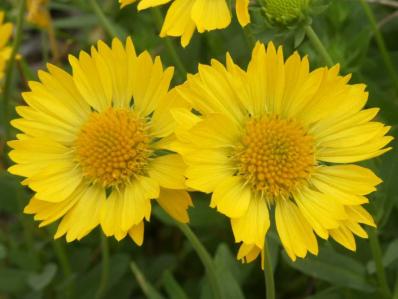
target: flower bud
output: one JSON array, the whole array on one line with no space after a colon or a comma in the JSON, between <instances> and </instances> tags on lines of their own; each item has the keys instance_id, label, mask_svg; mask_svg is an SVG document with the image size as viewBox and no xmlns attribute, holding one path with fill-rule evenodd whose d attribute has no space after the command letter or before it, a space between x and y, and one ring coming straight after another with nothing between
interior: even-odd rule
<instances>
[{"instance_id":1,"label":"flower bud","mask_svg":"<svg viewBox=\"0 0 398 299\"><path fill-rule=\"evenodd\" d=\"M265 0L265 12L268 19L272 25L276 25L289 26L299 22L305 19L310 5L312 0Z\"/></svg>"}]
</instances>

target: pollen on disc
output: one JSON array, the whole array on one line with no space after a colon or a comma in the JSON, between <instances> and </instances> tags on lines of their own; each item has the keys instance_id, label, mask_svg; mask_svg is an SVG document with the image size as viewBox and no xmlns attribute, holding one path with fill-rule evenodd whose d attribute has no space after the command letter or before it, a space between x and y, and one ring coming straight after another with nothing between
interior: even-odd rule
<instances>
[{"instance_id":1,"label":"pollen on disc","mask_svg":"<svg viewBox=\"0 0 398 299\"><path fill-rule=\"evenodd\" d=\"M314 142L312 137L307 135L303 127L294 120L284 119L274 116L265 116L260 119L252 119L247 122L244 135L239 146L236 151L235 155L239 170L239 174L245 177L255 191L263 192L269 198L274 199L278 197L288 195L302 182L308 178L314 166L315 161L314 154Z\"/></svg>"},{"instance_id":2,"label":"pollen on disc","mask_svg":"<svg viewBox=\"0 0 398 299\"><path fill-rule=\"evenodd\" d=\"M149 138L145 129L145 124L134 112L127 109L120 109L111 108L101 113L93 112L89 119L81 129L79 134L75 143L75 148L77 160L82 169L85 176L93 181L101 184L106 187L118 185L128 181L135 175L141 174L148 161L150 153L149 142Z\"/></svg>"}]
</instances>

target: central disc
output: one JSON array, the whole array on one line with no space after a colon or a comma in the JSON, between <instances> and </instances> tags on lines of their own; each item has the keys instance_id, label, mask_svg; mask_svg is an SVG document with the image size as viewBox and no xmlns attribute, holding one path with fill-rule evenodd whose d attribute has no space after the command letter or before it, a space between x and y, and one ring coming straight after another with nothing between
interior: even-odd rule
<instances>
[{"instance_id":1,"label":"central disc","mask_svg":"<svg viewBox=\"0 0 398 299\"><path fill-rule=\"evenodd\" d=\"M251 185L253 190L261 192L273 199L280 196L287 196L296 188L299 183L308 178L315 163L314 154L314 142L312 137L307 134L303 127L294 120L282 119L276 116L265 116L260 119L252 119L247 122L245 129L245 133L242 139L236 155L240 175L244 176Z\"/></svg>"},{"instance_id":2,"label":"central disc","mask_svg":"<svg viewBox=\"0 0 398 299\"><path fill-rule=\"evenodd\" d=\"M75 143L77 160L82 169L85 176L93 181L101 184L105 187L120 185L130 180L132 176L141 174L148 161L149 156L151 152L149 146L149 138L146 133L145 124L133 111L126 109L120 109L111 108L101 113L93 112L88 120L81 130Z\"/></svg>"}]
</instances>

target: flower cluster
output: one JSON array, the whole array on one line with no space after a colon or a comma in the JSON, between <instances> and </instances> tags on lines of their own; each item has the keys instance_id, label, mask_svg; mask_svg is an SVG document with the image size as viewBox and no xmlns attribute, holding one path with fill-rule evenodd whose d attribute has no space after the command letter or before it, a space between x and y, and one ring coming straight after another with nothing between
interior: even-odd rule
<instances>
[{"instance_id":1,"label":"flower cluster","mask_svg":"<svg viewBox=\"0 0 398 299\"><path fill-rule=\"evenodd\" d=\"M215 60L209 65L199 65L197 74L190 74L183 84L170 88L174 67L164 68L159 57L152 58L148 52L137 53L130 37L124 43L115 37L110 46L101 41L88 52L81 51L78 56L69 56L71 74L49 63L46 71L38 71L39 82L29 82L30 91L22 93L26 105L15 108L20 117L10 123L21 132L8 144L12 150L8 154L15 164L8 169L10 173L24 177L22 184L30 188L34 195L24 210L43 226L59 221L55 239L65 235L68 242L81 239L99 225L105 234L120 240L129 235L138 246L143 243L145 222L150 221L153 199L178 222L189 223L188 207L193 206L188 190L211 194L210 206L229 218L236 243L241 243L237 258L250 263L260 254L273 218L283 247L292 260L318 253L318 238L333 239L350 250L356 250L355 236L366 238L367 234L362 225L375 226L374 220L363 206L381 181L371 170L355 163L379 156L391 149L388 145L393 138L386 135L391 128L375 120L378 108L364 108L369 97L364 84L349 84L350 75L340 76L338 65L310 70L308 58L295 53L285 59L282 47L276 48L272 42L265 45L259 42L254 47L249 65L243 70L227 53L225 65ZM169 9L160 35L181 36L183 46L187 45L196 29L200 32L227 27L232 20L226 0L174 0ZM13 28L10 24L2 24L4 15L0 12L0 77L10 50L5 46ZM236 12L242 27L249 23L248 0L236 0ZM138 5L139 10L169 2L141 0ZM302 9L292 4L308 5L308 1L290 2L284 8L291 12ZM122 7L136 0L119 0ZM281 2L268 0L269 5Z\"/></svg>"}]
</instances>

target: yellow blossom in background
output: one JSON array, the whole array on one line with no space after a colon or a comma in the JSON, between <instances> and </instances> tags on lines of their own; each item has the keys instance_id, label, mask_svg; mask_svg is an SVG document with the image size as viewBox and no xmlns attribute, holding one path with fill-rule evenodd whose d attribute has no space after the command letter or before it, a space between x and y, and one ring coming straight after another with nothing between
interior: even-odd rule
<instances>
[{"instance_id":1,"label":"yellow blossom in background","mask_svg":"<svg viewBox=\"0 0 398 299\"><path fill-rule=\"evenodd\" d=\"M196 29L201 33L213 30L227 28L231 22L231 13L226 0L143 0L139 0L138 6L138 10L143 10L151 7L155 7L170 2L172 2L168 10L160 35L161 37L172 36L181 37L181 43L184 47L188 45ZM239 22L242 26L246 26L250 21L250 17L248 9L249 4L249 0L236 0L236 12ZM129 4L136 2L135 0L118 0L122 8Z\"/></svg>"},{"instance_id":2,"label":"yellow blossom in background","mask_svg":"<svg viewBox=\"0 0 398 299\"><path fill-rule=\"evenodd\" d=\"M5 23L4 19L5 15L3 11L0 11L0 81L4 76L4 71L6 67L7 60L9 59L11 52L11 48L7 46L7 45L12 34L12 31L13 27L11 23Z\"/></svg>"},{"instance_id":3,"label":"yellow blossom in background","mask_svg":"<svg viewBox=\"0 0 398 299\"><path fill-rule=\"evenodd\" d=\"M48 8L48 4L49 0L28 0L27 3L27 8L28 12L27 16L27 20L31 23L39 27L44 28L48 28L50 25L51 21L51 17Z\"/></svg>"},{"instance_id":4,"label":"yellow blossom in background","mask_svg":"<svg viewBox=\"0 0 398 299\"><path fill-rule=\"evenodd\" d=\"M238 67L228 55L226 68L220 62L213 60L210 66L200 64L198 74L190 75L186 83L177 88L180 95L191 104L195 113L185 108L173 109L173 115L177 122L176 133L178 140L172 147L182 154L187 166L187 186L193 189L212 194L211 206L230 218L236 242L243 242L237 258L247 261L253 260L261 252L270 223L269 210L274 211L277 231L283 246L291 259L304 258L308 252L315 255L319 252L316 235L324 239L332 238L350 250L356 250L355 235L366 239L367 234L360 224L375 226L373 219L362 205L368 203L367 195L375 190L381 181L371 170L353 163L379 156L391 149L385 147L393 138L385 135L391 128L373 120L378 112L376 108L364 109L368 96L363 84L349 85L350 76L339 76L339 65L329 68L319 68L310 72L308 57L302 58L296 53L284 60L282 48L276 49L271 42L267 48L259 42L253 51L252 58L246 72Z\"/></svg>"},{"instance_id":5,"label":"yellow blossom in background","mask_svg":"<svg viewBox=\"0 0 398 299\"><path fill-rule=\"evenodd\" d=\"M128 235L139 245L143 243L144 220L150 221L152 198L156 200L170 215L180 222L188 222L187 208L192 202L185 189L184 166L181 156L163 149L172 140L173 122L169 109L173 107L184 107L183 102L174 91L169 92L169 85L173 75L173 68L164 69L159 56L153 60L147 51L137 55L130 37L124 46L119 39L114 39L110 48L100 40L97 47L92 47L90 53L80 52L79 57L69 56L73 72L72 76L54 65L48 64L48 72L39 71L40 82L29 82L30 90L22 95L28 106L17 106L17 111L21 118L12 121L12 125L23 132L17 135L17 139L8 143L11 148L10 157L17 164L9 168L10 173L26 177L22 184L29 186L35 193L29 204L25 208L26 213L35 214L35 220L41 221L40 227L61 219L55 238L66 235L67 241L79 240L100 224L106 236L114 236L118 241Z\"/></svg>"}]
</instances>

